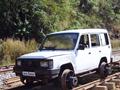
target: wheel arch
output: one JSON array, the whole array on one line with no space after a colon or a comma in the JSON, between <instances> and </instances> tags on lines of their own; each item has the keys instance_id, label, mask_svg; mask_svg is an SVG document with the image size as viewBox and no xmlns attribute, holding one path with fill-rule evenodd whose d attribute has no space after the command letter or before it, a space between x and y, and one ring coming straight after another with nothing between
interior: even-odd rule
<instances>
[{"instance_id":1,"label":"wheel arch","mask_svg":"<svg viewBox=\"0 0 120 90\"><path fill-rule=\"evenodd\" d=\"M98 68L99 66L100 68L101 63L104 62L108 63L107 58L108 57L102 57L100 60Z\"/></svg>"},{"instance_id":2,"label":"wheel arch","mask_svg":"<svg viewBox=\"0 0 120 90\"><path fill-rule=\"evenodd\" d=\"M74 73L74 69L72 64L70 63L69 63L62 65L60 68L59 76L60 74L61 76L61 74L65 69L69 69L73 71Z\"/></svg>"}]
</instances>

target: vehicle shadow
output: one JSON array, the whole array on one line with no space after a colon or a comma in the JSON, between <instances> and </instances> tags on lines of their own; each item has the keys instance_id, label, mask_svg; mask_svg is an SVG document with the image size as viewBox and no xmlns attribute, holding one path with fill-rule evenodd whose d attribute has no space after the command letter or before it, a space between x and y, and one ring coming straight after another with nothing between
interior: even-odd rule
<instances>
[{"instance_id":1,"label":"vehicle shadow","mask_svg":"<svg viewBox=\"0 0 120 90\"><path fill-rule=\"evenodd\" d=\"M10 89L7 90L61 90L60 87L54 86L54 84L53 83L49 83L46 85L40 85L40 83L35 83L35 84L28 86L23 86L25 85L17 87Z\"/></svg>"}]
</instances>

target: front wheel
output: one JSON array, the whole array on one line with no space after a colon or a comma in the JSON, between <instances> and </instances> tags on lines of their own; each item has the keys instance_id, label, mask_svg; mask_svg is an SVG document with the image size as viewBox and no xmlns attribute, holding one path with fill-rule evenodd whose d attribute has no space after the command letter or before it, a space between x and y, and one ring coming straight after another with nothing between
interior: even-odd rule
<instances>
[{"instance_id":1,"label":"front wheel","mask_svg":"<svg viewBox=\"0 0 120 90\"><path fill-rule=\"evenodd\" d=\"M77 86L78 82L78 80L73 71L69 69L65 69L62 74L61 77L61 82L62 90L67 90L71 89L76 86Z\"/></svg>"},{"instance_id":2,"label":"front wheel","mask_svg":"<svg viewBox=\"0 0 120 90\"><path fill-rule=\"evenodd\" d=\"M29 86L33 84L33 80L31 79L21 77L20 79L23 84L27 86Z\"/></svg>"}]
</instances>

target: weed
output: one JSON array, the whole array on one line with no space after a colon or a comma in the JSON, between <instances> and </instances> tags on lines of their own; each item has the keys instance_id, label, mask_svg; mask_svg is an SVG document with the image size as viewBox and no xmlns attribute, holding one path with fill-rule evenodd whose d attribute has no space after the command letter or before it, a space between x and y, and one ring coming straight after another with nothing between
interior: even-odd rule
<instances>
[{"instance_id":1,"label":"weed","mask_svg":"<svg viewBox=\"0 0 120 90\"><path fill-rule=\"evenodd\" d=\"M20 40L13 39L9 38L10 39L7 39L1 42L3 43L0 43L0 54L1 58L0 59L0 64L3 65L9 64L13 63L14 64L16 58L23 54L31 52L37 49L38 43L34 40L35 39L26 41L24 40L20 41Z\"/></svg>"}]
</instances>

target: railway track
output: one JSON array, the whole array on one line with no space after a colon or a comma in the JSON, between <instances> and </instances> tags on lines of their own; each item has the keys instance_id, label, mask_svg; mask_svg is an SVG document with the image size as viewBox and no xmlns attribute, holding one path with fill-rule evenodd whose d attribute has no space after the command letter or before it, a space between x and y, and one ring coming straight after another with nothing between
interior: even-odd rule
<instances>
[{"instance_id":1,"label":"railway track","mask_svg":"<svg viewBox=\"0 0 120 90\"><path fill-rule=\"evenodd\" d=\"M3 73L10 71L12 71L14 66L15 65L10 65L8 66L1 66L0 69L0 74Z\"/></svg>"},{"instance_id":2,"label":"railway track","mask_svg":"<svg viewBox=\"0 0 120 90\"><path fill-rule=\"evenodd\" d=\"M102 80L97 77L97 79L94 79L91 81L90 82L89 79L85 79L89 81L86 83L86 82L83 84L76 86L78 87L73 88L73 90L120 90L120 72L117 72L113 74L108 76L107 78ZM3 88L7 90L7 89L12 90L61 90L61 88L57 87L56 87L51 83L48 84L44 86L38 85L40 84L35 85L35 84L29 88L29 87L27 88L21 83L19 78L18 77L16 78L12 78L6 81L6 85L5 87L7 88ZM67 90L65 87L63 90Z\"/></svg>"},{"instance_id":3,"label":"railway track","mask_svg":"<svg viewBox=\"0 0 120 90\"><path fill-rule=\"evenodd\" d=\"M120 72L113 74L109 76L105 79L104 80L98 79L91 82L87 83L83 85L79 85L79 86L73 89L74 90L90 90L88 89L93 90L99 90L97 89L102 90L107 90L107 89L104 88L108 88L108 90L114 90L117 88L119 88L120 90ZM110 84L114 86L107 87L109 86L107 85L111 85L108 83L112 82L114 82ZM112 88L111 89L111 87L112 87ZM113 89L113 88L114 88L115 89Z\"/></svg>"},{"instance_id":4,"label":"railway track","mask_svg":"<svg viewBox=\"0 0 120 90\"><path fill-rule=\"evenodd\" d=\"M113 74L108 76L106 79L102 80L98 78L89 82L79 85L75 88L72 89L75 90L120 90L120 71L117 72L116 72ZM45 86L40 86L39 83L36 87L36 84L34 88L34 84L32 88L27 88L29 89L24 88L25 86L20 82L20 78L15 76L13 77L7 78L4 80L3 81L3 87L0 87L2 90L8 89L13 90L50 90L48 89L55 90L61 90L61 89L56 87L52 84L49 84ZM10 72L14 72L12 71L13 69L13 65L9 66L0 67L0 75L3 74ZM116 51L114 51L113 54L117 56L120 56L120 50ZM22 86L23 88L21 89L20 87ZM66 89L65 89L63 90L68 90ZM119 59L120 61L120 58Z\"/></svg>"},{"instance_id":5,"label":"railway track","mask_svg":"<svg viewBox=\"0 0 120 90\"><path fill-rule=\"evenodd\" d=\"M117 50L112 51L112 53L113 55L120 54L120 49L118 50Z\"/></svg>"}]
</instances>

